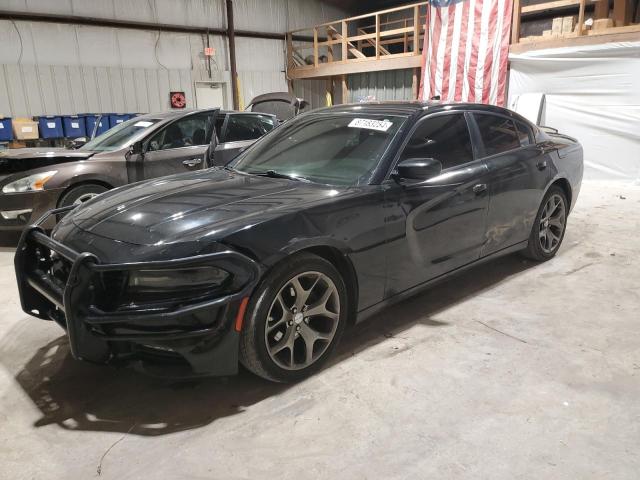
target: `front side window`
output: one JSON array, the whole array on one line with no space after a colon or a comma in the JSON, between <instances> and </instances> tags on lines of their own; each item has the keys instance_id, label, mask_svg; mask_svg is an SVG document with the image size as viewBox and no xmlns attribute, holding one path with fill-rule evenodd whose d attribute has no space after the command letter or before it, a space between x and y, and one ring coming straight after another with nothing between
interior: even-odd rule
<instances>
[{"instance_id":1,"label":"front side window","mask_svg":"<svg viewBox=\"0 0 640 480\"><path fill-rule=\"evenodd\" d=\"M432 158L441 162L443 170L473 161L473 149L468 127L464 114L457 113L434 116L423 120L411 136L402 154L401 159L416 158Z\"/></svg>"},{"instance_id":2,"label":"front side window","mask_svg":"<svg viewBox=\"0 0 640 480\"><path fill-rule=\"evenodd\" d=\"M488 114L473 114L478 126L485 149L485 155L490 156L502 153L519 148L521 145L519 136L515 128L513 121L505 117Z\"/></svg>"},{"instance_id":3,"label":"front side window","mask_svg":"<svg viewBox=\"0 0 640 480\"><path fill-rule=\"evenodd\" d=\"M150 139L148 149L150 151L165 150L193 146L200 146L208 144L206 132L209 114L198 114L189 116L178 120L168 125Z\"/></svg>"},{"instance_id":4,"label":"front side window","mask_svg":"<svg viewBox=\"0 0 640 480\"><path fill-rule=\"evenodd\" d=\"M135 118L128 121L121 123L83 145L79 150L103 152L115 151L133 143L145 135L149 128L161 121L160 119L140 118Z\"/></svg>"},{"instance_id":5,"label":"front side window","mask_svg":"<svg viewBox=\"0 0 640 480\"><path fill-rule=\"evenodd\" d=\"M229 118L225 134L224 142L231 142L253 140L259 138L272 130L275 126L275 120L271 116L243 114L231 114Z\"/></svg>"},{"instance_id":6,"label":"front side window","mask_svg":"<svg viewBox=\"0 0 640 480\"><path fill-rule=\"evenodd\" d=\"M369 177L371 173L378 165L391 141L407 118L403 116L396 116L318 113L300 116L283 124L271 134L258 141L254 146L232 163L231 167L246 173L263 174L270 172L303 178L318 183L344 186L357 184Z\"/></svg>"}]
</instances>

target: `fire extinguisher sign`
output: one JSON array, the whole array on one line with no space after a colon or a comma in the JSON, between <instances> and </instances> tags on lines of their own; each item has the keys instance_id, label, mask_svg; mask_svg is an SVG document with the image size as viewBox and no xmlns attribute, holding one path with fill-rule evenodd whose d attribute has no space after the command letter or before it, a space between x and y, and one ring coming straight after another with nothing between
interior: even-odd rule
<instances>
[{"instance_id":1,"label":"fire extinguisher sign","mask_svg":"<svg viewBox=\"0 0 640 480\"><path fill-rule=\"evenodd\" d=\"M180 91L176 91L174 92L170 92L170 102L171 108L178 109L182 109L186 107L186 97L184 92Z\"/></svg>"}]
</instances>

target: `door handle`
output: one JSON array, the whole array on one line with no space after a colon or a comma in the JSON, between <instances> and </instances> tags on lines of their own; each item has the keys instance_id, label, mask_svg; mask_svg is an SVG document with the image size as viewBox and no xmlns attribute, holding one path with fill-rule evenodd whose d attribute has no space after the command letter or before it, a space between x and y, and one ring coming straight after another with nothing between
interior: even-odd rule
<instances>
[{"instance_id":1,"label":"door handle","mask_svg":"<svg viewBox=\"0 0 640 480\"><path fill-rule=\"evenodd\" d=\"M183 163L184 165L190 167L192 167L201 164L203 160L200 158L192 158L194 159L184 160Z\"/></svg>"},{"instance_id":2,"label":"door handle","mask_svg":"<svg viewBox=\"0 0 640 480\"><path fill-rule=\"evenodd\" d=\"M537 163L537 165L536 165L539 170L543 170L547 168L547 162L546 160L542 160Z\"/></svg>"},{"instance_id":3,"label":"door handle","mask_svg":"<svg viewBox=\"0 0 640 480\"><path fill-rule=\"evenodd\" d=\"M473 192L478 195L486 191L487 189L487 185L485 184L476 184L473 188Z\"/></svg>"}]
</instances>

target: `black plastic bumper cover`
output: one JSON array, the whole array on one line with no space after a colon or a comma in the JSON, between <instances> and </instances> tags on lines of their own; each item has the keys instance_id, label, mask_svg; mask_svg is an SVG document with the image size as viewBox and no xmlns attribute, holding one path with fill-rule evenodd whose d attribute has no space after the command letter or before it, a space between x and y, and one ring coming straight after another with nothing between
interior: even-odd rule
<instances>
[{"instance_id":1,"label":"black plastic bumper cover","mask_svg":"<svg viewBox=\"0 0 640 480\"><path fill-rule=\"evenodd\" d=\"M255 261L237 252L229 250L191 257L161 261L137 262L114 264L102 263L96 255L86 252L77 252L49 237L40 226L51 216L67 212L75 206L50 211L23 232L15 256L15 268L22 309L28 314L44 320L55 320L66 329L72 354L76 359L98 362L105 362L114 358L113 342L124 342L173 352L188 361L194 375L229 375L237 372L238 336L229 317L240 300L250 294L260 277L260 267ZM156 268L183 268L204 265L214 265L241 277L244 281L237 291L227 292L216 298L185 304L172 309L160 311L143 309L109 312L103 311L91 301L92 278L98 273ZM65 259L71 266L66 283L63 287L39 267L43 248ZM180 319L204 312L217 312L226 318L222 331L219 322L207 327L174 327L180 324ZM135 329L130 326L141 324L146 328ZM165 328L170 323L174 328Z\"/></svg>"}]
</instances>

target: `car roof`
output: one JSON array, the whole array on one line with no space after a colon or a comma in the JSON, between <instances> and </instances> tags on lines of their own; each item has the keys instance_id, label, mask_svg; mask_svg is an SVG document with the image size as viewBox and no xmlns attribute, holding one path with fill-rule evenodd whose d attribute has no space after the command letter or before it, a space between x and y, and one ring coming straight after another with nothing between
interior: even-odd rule
<instances>
[{"instance_id":1,"label":"car roof","mask_svg":"<svg viewBox=\"0 0 640 480\"><path fill-rule=\"evenodd\" d=\"M213 108L207 109L189 109L175 110L163 112L143 114L136 117L138 119L144 120L145 119L152 119L164 121L178 118L192 114L207 112L212 112L219 109ZM220 109L220 114L256 114L253 112L248 112ZM262 115L274 116L266 113L265 114L259 113Z\"/></svg>"},{"instance_id":2,"label":"car roof","mask_svg":"<svg viewBox=\"0 0 640 480\"><path fill-rule=\"evenodd\" d=\"M423 112L435 113L440 111L453 110L464 110L483 111L497 113L513 113L504 108L496 106L476 103L452 102L430 101L425 102L421 101L385 101L383 102L373 102L346 104L323 108L315 111L322 113L350 113L400 115L405 115L409 116Z\"/></svg>"}]
</instances>

